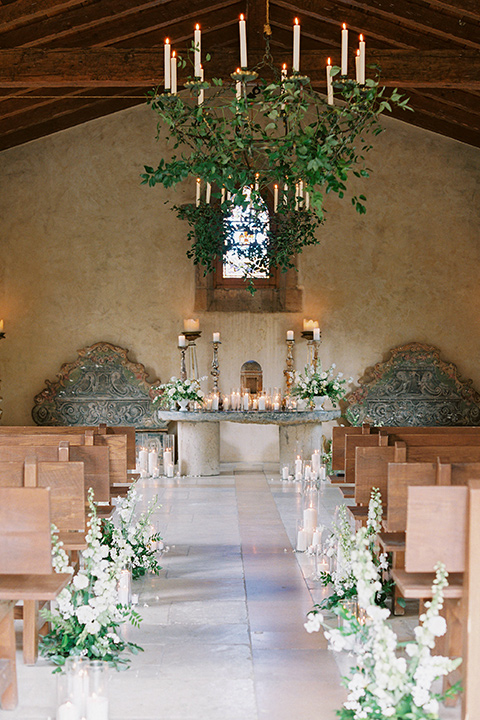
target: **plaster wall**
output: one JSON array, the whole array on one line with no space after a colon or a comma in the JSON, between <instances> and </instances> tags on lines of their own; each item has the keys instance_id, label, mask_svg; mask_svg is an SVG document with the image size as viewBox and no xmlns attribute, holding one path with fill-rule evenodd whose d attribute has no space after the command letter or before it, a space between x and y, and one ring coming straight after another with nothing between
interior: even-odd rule
<instances>
[{"instance_id":1,"label":"plaster wall","mask_svg":"<svg viewBox=\"0 0 480 720\"><path fill-rule=\"evenodd\" d=\"M194 199L194 184L168 190L141 186L139 176L144 164L155 165L166 150L163 140L155 142L155 118L148 108L134 108L0 153L0 231L2 254L0 269L0 316L5 318L6 339L0 343L0 369L3 424L30 424L33 396L44 387L45 378L53 380L61 364L76 358L76 349L104 340L130 349L130 357L145 364L152 378L165 380L180 370L176 339L184 318L194 314L194 270L186 255L186 226L171 212L168 202L180 203ZM382 359L391 347L413 340L434 344L480 389L480 245L479 241L480 175L480 150L387 118L368 160L373 176L354 188L368 195L366 216L356 215L348 200L329 199L326 224L319 230L320 246L306 249L299 259L299 283L304 289L304 312L287 314L200 313L202 336L197 347L202 374L210 373L212 331L220 331L223 340L220 351L221 388L238 387L240 365L251 358L263 365L265 386L282 385L286 330L296 330L296 368L302 368L306 360L306 345L300 338L302 317L319 319L322 332L321 360L358 379L366 367ZM223 428L223 460L275 460L278 452L276 428L228 425Z\"/></svg>"}]
</instances>

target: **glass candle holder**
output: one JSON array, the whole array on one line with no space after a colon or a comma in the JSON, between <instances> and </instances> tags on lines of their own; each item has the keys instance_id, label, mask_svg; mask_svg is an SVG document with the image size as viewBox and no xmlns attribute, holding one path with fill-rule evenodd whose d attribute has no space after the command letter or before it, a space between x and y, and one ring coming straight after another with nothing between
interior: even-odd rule
<instances>
[{"instance_id":1,"label":"glass candle holder","mask_svg":"<svg viewBox=\"0 0 480 720\"><path fill-rule=\"evenodd\" d=\"M105 662L93 660L89 662L88 671L88 695L86 701L86 720L108 720L108 667Z\"/></svg>"},{"instance_id":2,"label":"glass candle holder","mask_svg":"<svg viewBox=\"0 0 480 720\"><path fill-rule=\"evenodd\" d=\"M132 574L130 568L125 568L121 570L117 588L118 592L118 603L125 605L131 605L132 585Z\"/></svg>"},{"instance_id":3,"label":"glass candle holder","mask_svg":"<svg viewBox=\"0 0 480 720\"><path fill-rule=\"evenodd\" d=\"M87 658L75 656L66 659L63 672L58 676L57 685L57 705L56 720L84 720L86 711L86 703L88 692L88 668L89 662Z\"/></svg>"}]
</instances>

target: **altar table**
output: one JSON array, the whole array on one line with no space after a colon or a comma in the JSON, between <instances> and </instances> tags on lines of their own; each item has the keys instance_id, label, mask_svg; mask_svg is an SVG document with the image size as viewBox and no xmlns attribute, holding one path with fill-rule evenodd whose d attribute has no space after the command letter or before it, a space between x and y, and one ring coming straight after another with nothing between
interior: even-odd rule
<instances>
[{"instance_id":1,"label":"altar table","mask_svg":"<svg viewBox=\"0 0 480 720\"><path fill-rule=\"evenodd\" d=\"M341 414L341 410L284 412L240 411L161 411L157 412L159 420L178 423L178 443L179 469L181 474L203 476L216 475L220 474L220 422L225 421L237 423L266 424L274 424L279 426L279 446L280 468L286 465L292 466L297 448L301 446L304 457L310 456L315 449L321 449L321 423L338 418Z\"/></svg>"}]
</instances>

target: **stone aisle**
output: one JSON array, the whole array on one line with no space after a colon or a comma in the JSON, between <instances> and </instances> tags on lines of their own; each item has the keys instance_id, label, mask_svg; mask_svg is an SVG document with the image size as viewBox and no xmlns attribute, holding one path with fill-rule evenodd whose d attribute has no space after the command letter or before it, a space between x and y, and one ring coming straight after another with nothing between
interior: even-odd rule
<instances>
[{"instance_id":1,"label":"stone aisle","mask_svg":"<svg viewBox=\"0 0 480 720\"><path fill-rule=\"evenodd\" d=\"M163 569L159 578L150 577L137 583L139 610L144 618L140 629L128 628L127 635L146 649L133 659L129 671L112 674L110 685L110 720L290 720L297 717L307 720L332 720L343 699L337 667L320 634L308 635L303 628L305 614L312 606L312 596L298 564L264 473L238 474L209 478L146 479L143 491L145 502L156 493L163 505L155 518L170 549L162 559ZM0 713L7 719L42 720L55 717L55 681L50 668L42 660L33 668L24 667L18 654L18 670L21 702L17 711ZM284 507L289 533L293 538L296 495L294 487L271 484L280 509Z\"/></svg>"}]
</instances>

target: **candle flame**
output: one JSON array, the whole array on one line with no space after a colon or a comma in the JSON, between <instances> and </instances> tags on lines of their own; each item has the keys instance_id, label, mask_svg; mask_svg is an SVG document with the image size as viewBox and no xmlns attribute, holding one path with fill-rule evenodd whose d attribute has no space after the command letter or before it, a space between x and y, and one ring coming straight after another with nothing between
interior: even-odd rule
<instances>
[{"instance_id":1,"label":"candle flame","mask_svg":"<svg viewBox=\"0 0 480 720\"><path fill-rule=\"evenodd\" d=\"M327 60L327 65L330 66L331 64L331 59L329 56Z\"/></svg>"},{"instance_id":2,"label":"candle flame","mask_svg":"<svg viewBox=\"0 0 480 720\"><path fill-rule=\"evenodd\" d=\"M359 58L360 54L360 49L357 49L357 55Z\"/></svg>"},{"instance_id":3,"label":"candle flame","mask_svg":"<svg viewBox=\"0 0 480 720\"><path fill-rule=\"evenodd\" d=\"M201 179L198 177L197 176L196 181L198 184L201 182Z\"/></svg>"},{"instance_id":4,"label":"candle flame","mask_svg":"<svg viewBox=\"0 0 480 720\"><path fill-rule=\"evenodd\" d=\"M167 38L165 38L165 44L170 44L170 40L167 36Z\"/></svg>"},{"instance_id":5,"label":"candle flame","mask_svg":"<svg viewBox=\"0 0 480 720\"><path fill-rule=\"evenodd\" d=\"M283 63L282 67L285 71L287 68L287 64L285 63Z\"/></svg>"},{"instance_id":6,"label":"candle flame","mask_svg":"<svg viewBox=\"0 0 480 720\"><path fill-rule=\"evenodd\" d=\"M198 24L196 24L195 28L197 31L200 30L200 25Z\"/></svg>"},{"instance_id":7,"label":"candle flame","mask_svg":"<svg viewBox=\"0 0 480 720\"><path fill-rule=\"evenodd\" d=\"M294 23L297 25L299 25L299 20L297 16L294 20Z\"/></svg>"},{"instance_id":8,"label":"candle flame","mask_svg":"<svg viewBox=\"0 0 480 720\"><path fill-rule=\"evenodd\" d=\"M274 184L274 189L278 189L278 184Z\"/></svg>"},{"instance_id":9,"label":"candle flame","mask_svg":"<svg viewBox=\"0 0 480 720\"><path fill-rule=\"evenodd\" d=\"M244 21L244 15L242 14L240 14L240 21Z\"/></svg>"},{"instance_id":10,"label":"candle flame","mask_svg":"<svg viewBox=\"0 0 480 720\"><path fill-rule=\"evenodd\" d=\"M363 36L361 33L359 37L360 42L363 42L364 40Z\"/></svg>"},{"instance_id":11,"label":"candle flame","mask_svg":"<svg viewBox=\"0 0 480 720\"><path fill-rule=\"evenodd\" d=\"M235 72L240 74L241 72L241 70L242 69L238 68L235 70L237 71Z\"/></svg>"},{"instance_id":12,"label":"candle flame","mask_svg":"<svg viewBox=\"0 0 480 720\"><path fill-rule=\"evenodd\" d=\"M346 25L347 24L343 23L343 26L342 26L345 31L346 29Z\"/></svg>"},{"instance_id":13,"label":"candle flame","mask_svg":"<svg viewBox=\"0 0 480 720\"><path fill-rule=\"evenodd\" d=\"M176 51L173 51L172 54L172 58L175 58L176 55Z\"/></svg>"}]
</instances>

